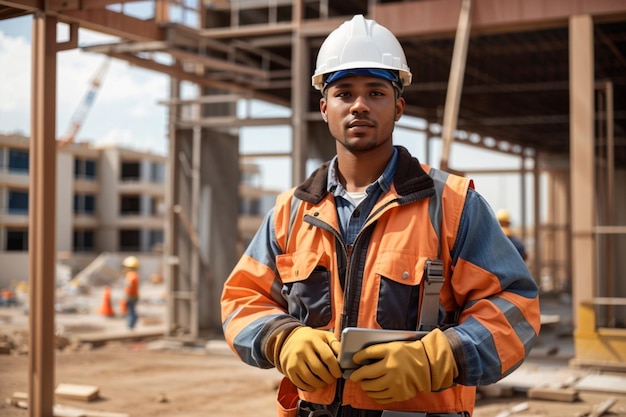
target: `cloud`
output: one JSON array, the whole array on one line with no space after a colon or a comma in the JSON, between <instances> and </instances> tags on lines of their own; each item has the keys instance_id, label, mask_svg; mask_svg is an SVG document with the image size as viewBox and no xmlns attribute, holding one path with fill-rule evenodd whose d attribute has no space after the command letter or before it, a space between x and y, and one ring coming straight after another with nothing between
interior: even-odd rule
<instances>
[{"instance_id":1,"label":"cloud","mask_svg":"<svg viewBox=\"0 0 626 417\"><path fill-rule=\"evenodd\" d=\"M167 86L167 77L162 74L131 66L125 62L117 60L113 61L107 78L115 80L108 84L102 86L102 100L119 100L150 103L155 103L168 97L169 92Z\"/></svg>"},{"instance_id":2,"label":"cloud","mask_svg":"<svg viewBox=\"0 0 626 417\"><path fill-rule=\"evenodd\" d=\"M133 144L133 136L131 131L127 129L123 129L113 128L104 134L102 138L96 139L96 144L101 145L106 145L113 144L122 145Z\"/></svg>"},{"instance_id":3,"label":"cloud","mask_svg":"<svg viewBox=\"0 0 626 417\"><path fill-rule=\"evenodd\" d=\"M157 103L166 99L169 93L167 86L168 79L165 75L129 65L127 62L109 58L102 55L75 50L69 52L59 59L59 91L69 92L65 102L60 97L58 119L61 126L69 126L73 111L78 107L89 89L96 73L108 59L108 69L103 77L95 99L77 137L87 138L98 143L103 142L138 148L137 144L141 144L140 149L164 153L166 109ZM117 39L88 31L81 32L79 43L85 45L115 42ZM67 111L63 112L61 103L65 103Z\"/></svg>"},{"instance_id":4,"label":"cloud","mask_svg":"<svg viewBox=\"0 0 626 417\"><path fill-rule=\"evenodd\" d=\"M164 155L166 154L166 141L159 136L151 135L149 131L139 137L134 129L112 127L105 131L102 131L100 136L98 138L91 141L96 146L116 145L124 148L137 150L140 151L148 151L159 154Z\"/></svg>"},{"instance_id":5,"label":"cloud","mask_svg":"<svg viewBox=\"0 0 626 417\"><path fill-rule=\"evenodd\" d=\"M168 79L165 75L133 66L121 60L110 59L104 55L84 52L80 48L57 53L56 135L60 137L66 133L74 120L82 114L82 125L76 139L82 142L84 137L94 142L116 143L123 146L141 144L141 149L164 153L166 137L166 108L157 102L168 99ZM30 133L31 77L31 44L28 32L17 33L6 30L7 26L0 24L0 108L0 132ZM117 38L82 29L79 32L79 46L116 42ZM96 93L95 99L87 106L81 105L91 88L94 77L101 66L109 59L109 66ZM58 37L61 41L67 38L67 28L61 23L58 27Z\"/></svg>"},{"instance_id":6,"label":"cloud","mask_svg":"<svg viewBox=\"0 0 626 417\"><path fill-rule=\"evenodd\" d=\"M0 72L0 111L29 111L30 93L30 65L30 45L26 39L22 37L9 37L0 31L0 68L3 68Z\"/></svg>"}]
</instances>

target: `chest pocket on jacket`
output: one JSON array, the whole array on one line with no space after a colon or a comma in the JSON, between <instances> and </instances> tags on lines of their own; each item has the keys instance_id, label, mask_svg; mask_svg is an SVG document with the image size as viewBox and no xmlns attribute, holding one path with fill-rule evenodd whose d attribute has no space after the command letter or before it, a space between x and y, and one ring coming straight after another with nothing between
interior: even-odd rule
<instances>
[{"instance_id":1,"label":"chest pocket on jacket","mask_svg":"<svg viewBox=\"0 0 626 417\"><path fill-rule=\"evenodd\" d=\"M310 251L299 251L294 253L279 255L276 261L277 269L283 283L281 291L282 297L287 301L289 314L311 327L326 327L332 320L332 311L330 285L330 273L328 269L328 259L326 255Z\"/></svg>"},{"instance_id":2,"label":"chest pocket on jacket","mask_svg":"<svg viewBox=\"0 0 626 417\"><path fill-rule=\"evenodd\" d=\"M395 252L379 253L374 269L375 273L380 276L378 304L376 314L376 320L383 329L415 330L417 326L417 320L419 301L420 284L423 278L425 261L429 258L423 257L418 258Z\"/></svg>"}]
</instances>

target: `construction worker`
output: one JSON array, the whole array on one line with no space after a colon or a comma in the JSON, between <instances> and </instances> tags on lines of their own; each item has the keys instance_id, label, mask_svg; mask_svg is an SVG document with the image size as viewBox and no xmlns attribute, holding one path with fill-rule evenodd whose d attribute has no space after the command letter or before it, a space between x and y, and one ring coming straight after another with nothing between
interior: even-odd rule
<instances>
[{"instance_id":1,"label":"construction worker","mask_svg":"<svg viewBox=\"0 0 626 417\"><path fill-rule=\"evenodd\" d=\"M14 292L9 288L7 287L8 288L3 288L0 292L0 306L4 306L8 307L17 305L17 299Z\"/></svg>"},{"instance_id":2,"label":"construction worker","mask_svg":"<svg viewBox=\"0 0 626 417\"><path fill-rule=\"evenodd\" d=\"M138 318L136 308L139 297L139 276L137 271L139 267L139 261L137 257L133 256L127 256L122 263L125 271L124 275L126 280L125 285L126 314L127 318L127 325L130 330L134 329Z\"/></svg>"},{"instance_id":3,"label":"construction worker","mask_svg":"<svg viewBox=\"0 0 626 417\"><path fill-rule=\"evenodd\" d=\"M525 262L527 259L527 254L525 246L521 240L516 237L510 228L511 223L510 219L510 215L507 209L499 209L496 214L498 220L502 230L504 233L515 247L522 258Z\"/></svg>"},{"instance_id":4,"label":"construction worker","mask_svg":"<svg viewBox=\"0 0 626 417\"><path fill-rule=\"evenodd\" d=\"M319 51L312 85L321 92L320 111L335 142L337 154L297 187L281 194L224 285L221 302L224 335L231 348L245 363L261 368L274 367L284 375L277 394L278 416L389 417L395 416L469 416L474 410L475 386L494 383L520 366L537 339L540 325L538 289L527 268L501 231L493 212L469 180L424 166L405 149L392 144L393 127L406 109L402 91L412 80L402 47L390 30L358 14L328 35ZM361 366L345 378L338 361L342 329L347 328L430 330L421 340L380 343L357 351L351 358ZM423 320L423 316L434 317L431 331ZM440 291L427 291L440 283Z\"/></svg>"}]
</instances>

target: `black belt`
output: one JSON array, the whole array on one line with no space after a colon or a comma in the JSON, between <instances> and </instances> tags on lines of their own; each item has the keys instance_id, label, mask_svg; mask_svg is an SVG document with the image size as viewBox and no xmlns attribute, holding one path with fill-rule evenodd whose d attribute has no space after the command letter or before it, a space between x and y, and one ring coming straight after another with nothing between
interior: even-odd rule
<instances>
[{"instance_id":1,"label":"black belt","mask_svg":"<svg viewBox=\"0 0 626 417\"><path fill-rule=\"evenodd\" d=\"M387 411L384 411L380 417L469 417L469 414L464 412L444 413L433 413L411 412Z\"/></svg>"},{"instance_id":2,"label":"black belt","mask_svg":"<svg viewBox=\"0 0 626 417\"><path fill-rule=\"evenodd\" d=\"M464 412L442 413L434 413L378 410L362 410L354 409L348 406L340 407L340 410L332 410L333 406L325 406L311 403L304 401L300 401L297 417L470 417L469 413Z\"/></svg>"}]
</instances>

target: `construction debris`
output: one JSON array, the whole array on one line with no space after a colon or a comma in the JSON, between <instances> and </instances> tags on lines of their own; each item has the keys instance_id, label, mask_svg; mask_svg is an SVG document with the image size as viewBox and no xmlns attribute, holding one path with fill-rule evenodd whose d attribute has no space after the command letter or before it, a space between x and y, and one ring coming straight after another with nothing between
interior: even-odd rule
<instances>
[{"instance_id":1,"label":"construction debris","mask_svg":"<svg viewBox=\"0 0 626 417\"><path fill-rule=\"evenodd\" d=\"M19 402L27 402L28 400L28 394L24 392L14 392L11 397L11 398L7 399L7 402L12 405L16 405L17 406Z\"/></svg>"},{"instance_id":2,"label":"construction debris","mask_svg":"<svg viewBox=\"0 0 626 417\"><path fill-rule=\"evenodd\" d=\"M569 402L573 402L579 399L578 391L574 389L570 388L548 387L540 387L542 386L529 389L527 396L530 399L538 399L556 401Z\"/></svg>"},{"instance_id":3,"label":"construction debris","mask_svg":"<svg viewBox=\"0 0 626 417\"><path fill-rule=\"evenodd\" d=\"M591 412L584 413L579 416L581 417L599 417L603 415L608 412L613 405L617 402L616 398L611 397L606 400L600 403L593 406Z\"/></svg>"},{"instance_id":4,"label":"construction debris","mask_svg":"<svg viewBox=\"0 0 626 417\"><path fill-rule=\"evenodd\" d=\"M89 410L81 409L73 407L69 407L60 405L53 405L53 413L54 417L130 417L130 415L126 413L108 412L107 411Z\"/></svg>"},{"instance_id":5,"label":"construction debris","mask_svg":"<svg viewBox=\"0 0 626 417\"><path fill-rule=\"evenodd\" d=\"M70 399L81 400L89 402L99 398L99 388L96 386L61 383L57 385L55 391L55 395L58 397Z\"/></svg>"},{"instance_id":6,"label":"construction debris","mask_svg":"<svg viewBox=\"0 0 626 417\"><path fill-rule=\"evenodd\" d=\"M605 393L613 393L626 394L626 376L619 375L591 374L583 377L575 384L575 388L582 391L595 391Z\"/></svg>"},{"instance_id":7,"label":"construction debris","mask_svg":"<svg viewBox=\"0 0 626 417\"><path fill-rule=\"evenodd\" d=\"M507 417L511 415L519 412L528 410L529 409L529 405L527 402L523 402L504 410L496 415L496 417Z\"/></svg>"},{"instance_id":8,"label":"construction debris","mask_svg":"<svg viewBox=\"0 0 626 417\"><path fill-rule=\"evenodd\" d=\"M0 354L10 354L11 352L15 347L15 346L10 338L6 335L0 335Z\"/></svg>"},{"instance_id":9,"label":"construction debris","mask_svg":"<svg viewBox=\"0 0 626 417\"><path fill-rule=\"evenodd\" d=\"M53 417L130 417L130 415L126 413L122 413L93 410L89 410L66 406L58 404L54 404L53 407ZM7 399L8 403L19 408L28 409L28 394L23 392L14 392L11 398Z\"/></svg>"},{"instance_id":10,"label":"construction debris","mask_svg":"<svg viewBox=\"0 0 626 417\"><path fill-rule=\"evenodd\" d=\"M561 382L554 384L545 384L532 387L527 391L527 397L531 399L537 399L557 401L568 402L572 402L578 400L579 396L579 391L571 387L578 381L579 377L574 375Z\"/></svg>"}]
</instances>

